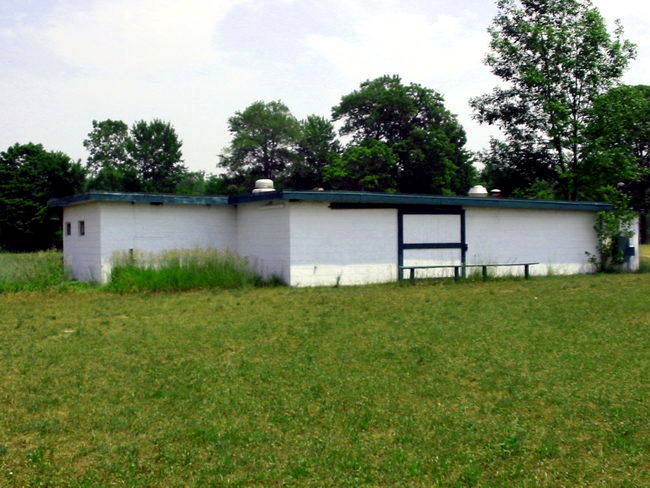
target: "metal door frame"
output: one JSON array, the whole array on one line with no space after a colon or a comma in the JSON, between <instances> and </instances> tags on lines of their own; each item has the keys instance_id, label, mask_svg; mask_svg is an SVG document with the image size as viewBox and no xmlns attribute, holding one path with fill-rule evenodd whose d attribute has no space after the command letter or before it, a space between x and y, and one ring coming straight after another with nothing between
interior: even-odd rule
<instances>
[{"instance_id":1,"label":"metal door frame","mask_svg":"<svg viewBox=\"0 0 650 488\"><path fill-rule=\"evenodd\" d=\"M404 250L413 249L460 249L461 253L461 266L463 278L465 275L465 270L467 246L466 239L465 210L461 208L435 209L404 209L398 208L397 213L397 240L398 280L403 280L403 271L400 267L404 265ZM460 218L460 242L428 243L404 243L404 223L403 219L404 215L458 215Z\"/></svg>"}]
</instances>

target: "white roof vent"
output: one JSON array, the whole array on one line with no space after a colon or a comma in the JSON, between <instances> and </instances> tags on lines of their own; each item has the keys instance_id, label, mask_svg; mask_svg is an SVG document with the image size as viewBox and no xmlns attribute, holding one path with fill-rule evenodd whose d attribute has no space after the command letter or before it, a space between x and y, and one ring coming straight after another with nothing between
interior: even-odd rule
<instances>
[{"instance_id":1,"label":"white roof vent","mask_svg":"<svg viewBox=\"0 0 650 488\"><path fill-rule=\"evenodd\" d=\"M266 192L275 191L273 181L270 179L259 179L255 181L255 187L252 192L254 194Z\"/></svg>"},{"instance_id":2,"label":"white roof vent","mask_svg":"<svg viewBox=\"0 0 650 488\"><path fill-rule=\"evenodd\" d=\"M474 197L485 197L489 194L487 190L484 186L480 185L476 185L471 188L470 189L468 193L469 196Z\"/></svg>"}]
</instances>

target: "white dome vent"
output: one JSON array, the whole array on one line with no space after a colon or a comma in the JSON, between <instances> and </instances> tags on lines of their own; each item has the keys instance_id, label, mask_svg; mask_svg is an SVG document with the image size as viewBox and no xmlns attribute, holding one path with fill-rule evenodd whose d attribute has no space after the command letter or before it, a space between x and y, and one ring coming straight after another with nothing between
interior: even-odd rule
<instances>
[{"instance_id":1,"label":"white dome vent","mask_svg":"<svg viewBox=\"0 0 650 488\"><path fill-rule=\"evenodd\" d=\"M487 190L484 186L480 185L476 185L469 189L468 195L472 197L485 197L489 194Z\"/></svg>"},{"instance_id":2,"label":"white dome vent","mask_svg":"<svg viewBox=\"0 0 650 488\"><path fill-rule=\"evenodd\" d=\"M273 181L270 179L259 179L255 181L255 187L252 191L253 194L275 191Z\"/></svg>"}]
</instances>

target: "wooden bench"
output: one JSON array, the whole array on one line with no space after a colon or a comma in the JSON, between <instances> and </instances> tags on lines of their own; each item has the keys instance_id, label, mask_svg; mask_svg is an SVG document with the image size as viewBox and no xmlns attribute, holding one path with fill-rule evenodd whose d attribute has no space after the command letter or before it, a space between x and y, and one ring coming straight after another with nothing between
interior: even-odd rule
<instances>
[{"instance_id":1,"label":"wooden bench","mask_svg":"<svg viewBox=\"0 0 650 488\"><path fill-rule=\"evenodd\" d=\"M525 263L498 263L492 264L448 265L415 266L400 266L398 267L400 271L409 270L409 279L414 281L415 275L415 270L418 269L454 268L454 279L459 280L462 271L462 276L465 277L465 272L466 268L478 267L482 268L482 276L487 278L487 268L490 267L513 266L524 266L524 276L527 280L530 276L530 266L540 264L536 262L529 262ZM402 275L400 274L400 280Z\"/></svg>"}]
</instances>

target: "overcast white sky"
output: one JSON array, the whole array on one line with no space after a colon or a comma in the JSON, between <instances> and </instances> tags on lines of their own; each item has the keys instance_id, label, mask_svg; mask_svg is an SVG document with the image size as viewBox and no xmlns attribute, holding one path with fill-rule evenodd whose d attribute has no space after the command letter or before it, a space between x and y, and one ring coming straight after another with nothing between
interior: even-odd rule
<instances>
[{"instance_id":1,"label":"overcast white sky","mask_svg":"<svg viewBox=\"0 0 650 488\"><path fill-rule=\"evenodd\" d=\"M494 0L12 0L0 0L0 151L14 143L40 142L50 149L62 150L74 158L86 158L82 142L91 128L91 120L120 119L126 122L157 117L172 122L183 141L184 160L191 169L215 170L217 155L230 142L226 119L255 100L283 100L299 119L313 113L329 116L331 107L364 80L384 74L400 74L405 82L417 82L441 92L449 109L458 115L467 132L470 150L485 147L492 129L473 122L467 99L490 90L497 81L481 62L487 50L487 28L495 13ZM627 38L638 44L639 54L624 78L624 82L650 84L650 0L593 0L607 20L622 19Z\"/></svg>"}]
</instances>

